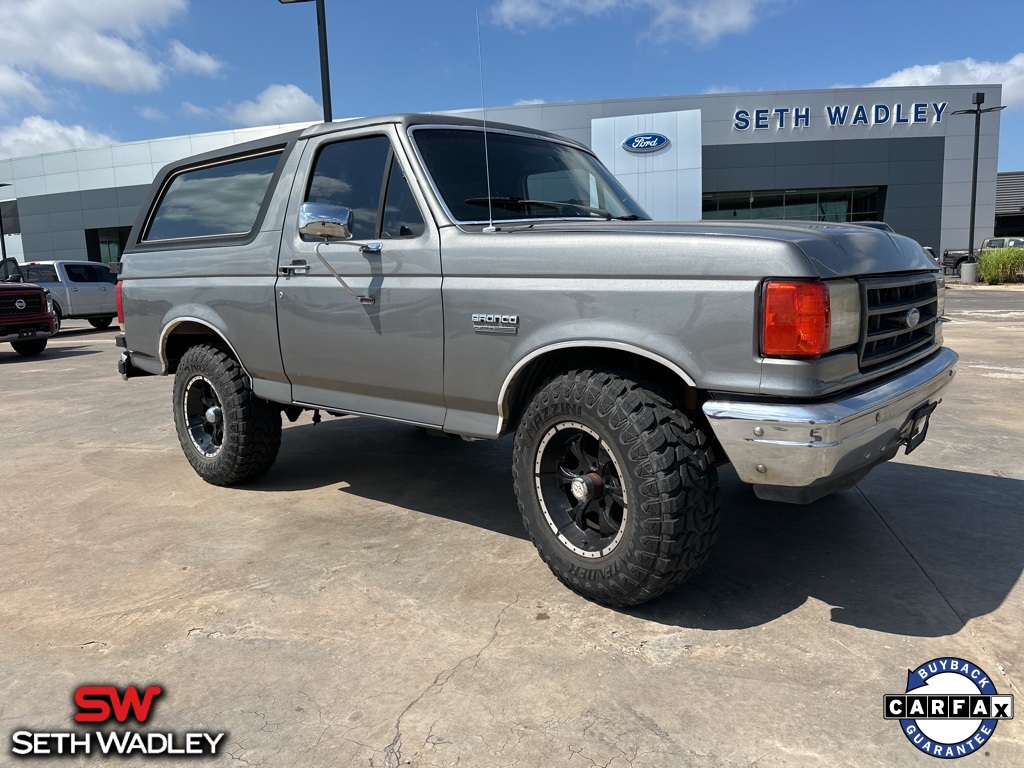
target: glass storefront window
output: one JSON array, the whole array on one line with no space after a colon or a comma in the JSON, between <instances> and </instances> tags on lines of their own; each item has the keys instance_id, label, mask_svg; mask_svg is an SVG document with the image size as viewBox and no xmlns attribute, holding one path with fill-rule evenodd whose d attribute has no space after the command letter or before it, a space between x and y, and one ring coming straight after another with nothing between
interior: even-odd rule
<instances>
[{"instance_id":1,"label":"glass storefront window","mask_svg":"<svg viewBox=\"0 0 1024 768\"><path fill-rule=\"evenodd\" d=\"M740 196L735 192L707 194L702 199L702 215L705 220L733 220L744 219L795 220L834 222L865 221L881 220L884 212L884 187L869 188L769 191L752 191Z\"/></svg>"}]
</instances>

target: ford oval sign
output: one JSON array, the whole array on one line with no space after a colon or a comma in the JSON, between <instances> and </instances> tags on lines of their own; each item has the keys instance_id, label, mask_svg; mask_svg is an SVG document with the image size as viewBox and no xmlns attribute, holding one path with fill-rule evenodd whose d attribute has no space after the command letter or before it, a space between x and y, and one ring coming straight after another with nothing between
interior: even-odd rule
<instances>
[{"instance_id":1,"label":"ford oval sign","mask_svg":"<svg viewBox=\"0 0 1024 768\"><path fill-rule=\"evenodd\" d=\"M633 153L645 153L657 151L668 146L670 144L668 137L657 133L645 133L631 136L622 142L622 147L627 151Z\"/></svg>"}]
</instances>

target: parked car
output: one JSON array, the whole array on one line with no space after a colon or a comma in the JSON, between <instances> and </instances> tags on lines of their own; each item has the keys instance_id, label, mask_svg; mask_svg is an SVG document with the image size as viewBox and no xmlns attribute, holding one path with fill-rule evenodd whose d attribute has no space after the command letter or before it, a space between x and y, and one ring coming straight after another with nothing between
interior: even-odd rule
<instances>
[{"instance_id":1,"label":"parked car","mask_svg":"<svg viewBox=\"0 0 1024 768\"><path fill-rule=\"evenodd\" d=\"M106 264L88 261L55 260L24 263L21 268L26 280L46 287L51 294L57 319L57 331L63 318L87 319L94 328L103 329L109 327L116 316L116 302L115 295L116 277Z\"/></svg>"},{"instance_id":2,"label":"parked car","mask_svg":"<svg viewBox=\"0 0 1024 768\"><path fill-rule=\"evenodd\" d=\"M720 519L717 466L727 463L766 500L806 503L855 485L876 465L917 448L956 368L957 354L943 345L944 277L918 244L905 237L855 225L793 222L653 222L588 147L561 136L520 127L431 115L400 115L325 124L173 162L159 173L142 206L120 266L121 375L173 374L172 414L182 452L200 477L218 486L252 482L272 468L281 445L282 413L294 421L305 411L366 415L476 440L512 435L512 483L526 530L555 576L587 598L617 607L644 603L689 578L708 559ZM415 462L395 467L393 482L417 483Z\"/></svg>"},{"instance_id":3,"label":"parked car","mask_svg":"<svg viewBox=\"0 0 1024 768\"><path fill-rule=\"evenodd\" d=\"M966 249L947 249L943 254L942 267L959 277L962 265L967 262L970 255ZM1024 247L1024 236L1009 236L1007 237L996 237L986 238L983 242L981 248L974 252L975 257L983 250L1008 247Z\"/></svg>"},{"instance_id":4,"label":"parked car","mask_svg":"<svg viewBox=\"0 0 1024 768\"><path fill-rule=\"evenodd\" d=\"M14 258L8 258L0 262L0 342L9 342L17 353L24 356L38 355L46 348L48 339L56 332L54 311L48 292L39 286L26 283L18 263Z\"/></svg>"}]
</instances>

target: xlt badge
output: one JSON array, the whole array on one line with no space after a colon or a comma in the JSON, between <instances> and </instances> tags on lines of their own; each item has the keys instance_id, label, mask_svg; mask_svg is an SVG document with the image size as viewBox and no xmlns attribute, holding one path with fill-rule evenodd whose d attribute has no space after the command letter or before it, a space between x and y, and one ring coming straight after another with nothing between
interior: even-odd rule
<instances>
[{"instance_id":1,"label":"xlt badge","mask_svg":"<svg viewBox=\"0 0 1024 768\"><path fill-rule=\"evenodd\" d=\"M518 315L482 314L473 314L472 319L474 332L479 333L510 334L517 334L518 331L519 319Z\"/></svg>"}]
</instances>

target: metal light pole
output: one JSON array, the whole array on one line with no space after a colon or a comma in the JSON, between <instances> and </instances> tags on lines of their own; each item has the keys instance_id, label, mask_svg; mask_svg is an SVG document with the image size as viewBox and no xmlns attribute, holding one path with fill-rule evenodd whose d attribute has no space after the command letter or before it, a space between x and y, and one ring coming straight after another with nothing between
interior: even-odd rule
<instances>
[{"instance_id":1,"label":"metal light pole","mask_svg":"<svg viewBox=\"0 0 1024 768\"><path fill-rule=\"evenodd\" d=\"M973 109L956 110L951 114L956 115L973 114L975 118L972 185L969 227L968 262L975 262L974 245L976 214L976 204L978 169L981 116L984 113L995 112L1005 109L1005 106L1000 106L981 109L985 99L985 92L975 92L972 98Z\"/></svg>"},{"instance_id":2,"label":"metal light pole","mask_svg":"<svg viewBox=\"0 0 1024 768\"><path fill-rule=\"evenodd\" d=\"M6 253L5 238L3 227L3 223L2 210L0 210L0 261L4 261L7 257ZM13 186L10 183L0 182L0 188L9 186Z\"/></svg>"},{"instance_id":3,"label":"metal light pole","mask_svg":"<svg viewBox=\"0 0 1024 768\"><path fill-rule=\"evenodd\" d=\"M324 116L324 122L332 122L332 114L328 57L328 51L325 8L325 0L315 0L316 4L321 73L322 97ZM282 4L289 4L314 1L312 0L278 0Z\"/></svg>"}]
</instances>

